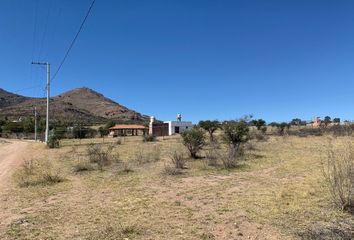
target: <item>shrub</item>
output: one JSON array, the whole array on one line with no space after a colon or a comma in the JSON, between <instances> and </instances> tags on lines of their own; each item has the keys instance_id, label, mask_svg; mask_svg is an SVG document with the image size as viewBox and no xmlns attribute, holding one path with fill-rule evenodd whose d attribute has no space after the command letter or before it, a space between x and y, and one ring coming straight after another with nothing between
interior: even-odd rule
<instances>
[{"instance_id":1,"label":"shrub","mask_svg":"<svg viewBox=\"0 0 354 240\"><path fill-rule=\"evenodd\" d=\"M74 166L73 172L74 171L76 173L88 171L90 171L94 170L94 168L90 163L86 162L80 162L78 163Z\"/></svg>"},{"instance_id":2,"label":"shrub","mask_svg":"<svg viewBox=\"0 0 354 240\"><path fill-rule=\"evenodd\" d=\"M60 144L59 139L55 136L50 136L48 140L47 145L49 148L59 148Z\"/></svg>"},{"instance_id":3,"label":"shrub","mask_svg":"<svg viewBox=\"0 0 354 240\"><path fill-rule=\"evenodd\" d=\"M339 148L335 148L333 144L331 143L328 149L324 166L324 176L326 180L334 202L343 210L354 210L354 148L353 144L349 142L343 146Z\"/></svg>"},{"instance_id":4,"label":"shrub","mask_svg":"<svg viewBox=\"0 0 354 240\"><path fill-rule=\"evenodd\" d=\"M259 120L252 120L251 123L252 125L256 126L257 130L259 130L259 131L266 125L266 121L262 119L257 119Z\"/></svg>"},{"instance_id":5,"label":"shrub","mask_svg":"<svg viewBox=\"0 0 354 240\"><path fill-rule=\"evenodd\" d=\"M182 169L178 168L176 168L173 166L169 165L165 165L164 170L164 174L171 175L179 175L183 173Z\"/></svg>"},{"instance_id":6,"label":"shrub","mask_svg":"<svg viewBox=\"0 0 354 240\"><path fill-rule=\"evenodd\" d=\"M115 141L116 145L122 145L123 143L122 139L121 138L117 138L116 143Z\"/></svg>"},{"instance_id":7,"label":"shrub","mask_svg":"<svg viewBox=\"0 0 354 240\"><path fill-rule=\"evenodd\" d=\"M252 139L256 139L258 141L266 141L267 139L267 137L263 132L259 131L251 131L249 135L249 138Z\"/></svg>"},{"instance_id":8,"label":"shrub","mask_svg":"<svg viewBox=\"0 0 354 240\"><path fill-rule=\"evenodd\" d=\"M236 148L232 146L228 149L228 150L226 154L225 154L221 157L222 163L224 168L229 169L237 167L241 158L242 154L243 156L242 149L243 148Z\"/></svg>"},{"instance_id":9,"label":"shrub","mask_svg":"<svg viewBox=\"0 0 354 240\"><path fill-rule=\"evenodd\" d=\"M16 174L17 181L20 187L25 187L41 185L50 185L62 182L65 180L63 176L60 173L59 169L54 168L50 162L46 161L33 160L29 160L24 162Z\"/></svg>"},{"instance_id":10,"label":"shrub","mask_svg":"<svg viewBox=\"0 0 354 240\"><path fill-rule=\"evenodd\" d=\"M324 132L324 129L320 128L299 128L301 129L293 130L288 131L288 134L300 137L315 136L322 136Z\"/></svg>"},{"instance_id":11,"label":"shrub","mask_svg":"<svg viewBox=\"0 0 354 240\"><path fill-rule=\"evenodd\" d=\"M174 151L170 156L170 158L175 168L179 169L183 169L185 168L186 160L184 158L183 154L178 152L179 151Z\"/></svg>"},{"instance_id":12,"label":"shrub","mask_svg":"<svg viewBox=\"0 0 354 240\"><path fill-rule=\"evenodd\" d=\"M123 171L121 172L128 173L132 172L134 171L129 163L125 162L123 162L121 166L122 166L121 170Z\"/></svg>"},{"instance_id":13,"label":"shrub","mask_svg":"<svg viewBox=\"0 0 354 240\"><path fill-rule=\"evenodd\" d=\"M156 141L156 136L152 135L143 135L143 142L152 142Z\"/></svg>"},{"instance_id":14,"label":"shrub","mask_svg":"<svg viewBox=\"0 0 354 240\"><path fill-rule=\"evenodd\" d=\"M217 166L218 164L218 160L220 157L220 155L218 151L219 147L218 144L214 143L213 142L210 146L210 150L209 148L206 152L206 155L207 165L212 166Z\"/></svg>"},{"instance_id":15,"label":"shrub","mask_svg":"<svg viewBox=\"0 0 354 240\"><path fill-rule=\"evenodd\" d=\"M135 160L139 165L148 163L153 162L159 161L160 159L161 152L160 148L156 145L151 149L148 150L148 152L145 148L139 147L135 153Z\"/></svg>"},{"instance_id":16,"label":"shrub","mask_svg":"<svg viewBox=\"0 0 354 240\"><path fill-rule=\"evenodd\" d=\"M113 162L118 162L119 160L119 155L117 154L113 154L113 145L109 145L106 149L100 145L96 144L90 144L87 149L87 152L90 162L95 163L97 164L100 170L103 170L104 166L110 165Z\"/></svg>"},{"instance_id":17,"label":"shrub","mask_svg":"<svg viewBox=\"0 0 354 240\"><path fill-rule=\"evenodd\" d=\"M192 130L184 132L181 133L183 144L186 146L190 153L191 157L195 159L198 158L197 153L202 149L205 144L205 139L204 132L201 128L195 127Z\"/></svg>"},{"instance_id":18,"label":"shrub","mask_svg":"<svg viewBox=\"0 0 354 240\"><path fill-rule=\"evenodd\" d=\"M227 143L232 146L232 148L238 149L241 145L242 144L246 142L250 139L249 132L249 128L247 124L244 120L239 120L241 121L229 121L225 122L223 126L224 132L224 138Z\"/></svg>"}]
</instances>

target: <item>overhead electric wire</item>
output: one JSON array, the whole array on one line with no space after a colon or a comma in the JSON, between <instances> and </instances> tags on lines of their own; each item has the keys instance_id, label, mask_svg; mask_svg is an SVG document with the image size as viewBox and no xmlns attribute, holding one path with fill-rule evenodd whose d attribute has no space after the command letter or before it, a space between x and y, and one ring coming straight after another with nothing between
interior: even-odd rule
<instances>
[{"instance_id":1,"label":"overhead electric wire","mask_svg":"<svg viewBox=\"0 0 354 240\"><path fill-rule=\"evenodd\" d=\"M84 25L89 15L94 4L96 0L93 0L82 22L79 28L79 29L76 34L69 47L64 56L64 57L60 63L59 67L58 68L51 79L52 82L56 77L58 73L61 69L69 54L72 48L75 43L75 42L83 28Z\"/></svg>"},{"instance_id":2,"label":"overhead electric wire","mask_svg":"<svg viewBox=\"0 0 354 240\"><path fill-rule=\"evenodd\" d=\"M38 0L36 0L35 6L34 17L33 34L32 44L31 61L33 60L35 52L35 45L37 32L37 28L38 12ZM30 84L33 85L34 85L33 74L33 69L32 65L29 65L30 69Z\"/></svg>"},{"instance_id":3,"label":"overhead electric wire","mask_svg":"<svg viewBox=\"0 0 354 240\"><path fill-rule=\"evenodd\" d=\"M14 93L18 93L23 91L37 88L42 87L42 85L35 85L33 86L24 88L13 91L10 92Z\"/></svg>"},{"instance_id":4,"label":"overhead electric wire","mask_svg":"<svg viewBox=\"0 0 354 240\"><path fill-rule=\"evenodd\" d=\"M54 2L50 1L50 4L49 4L47 13L45 22L44 29L41 41L41 43L39 51L39 60L41 57L43 48L45 40L47 34L47 30L48 26L49 18L51 12L52 4Z\"/></svg>"}]
</instances>

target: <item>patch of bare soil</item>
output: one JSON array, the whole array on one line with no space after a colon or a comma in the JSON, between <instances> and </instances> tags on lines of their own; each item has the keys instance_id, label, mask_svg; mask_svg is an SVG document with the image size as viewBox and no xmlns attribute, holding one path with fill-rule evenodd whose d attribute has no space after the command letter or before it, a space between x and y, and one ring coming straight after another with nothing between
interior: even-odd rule
<instances>
[{"instance_id":1,"label":"patch of bare soil","mask_svg":"<svg viewBox=\"0 0 354 240\"><path fill-rule=\"evenodd\" d=\"M232 175L224 176L214 176L214 175L199 177L188 177L182 178L177 181L167 181L162 184L149 186L150 190L154 191L158 200L167 202L172 201L181 208L186 210L191 209L198 216L193 216L199 219L204 219L205 227L203 231L206 233L204 239L254 239L252 240L261 239L271 240L286 239L276 229L268 225L258 223L252 220L246 211L240 208L229 206L227 199L237 198L238 194L246 194L249 189L259 187L247 180L247 173L239 176Z\"/></svg>"},{"instance_id":2,"label":"patch of bare soil","mask_svg":"<svg viewBox=\"0 0 354 240\"><path fill-rule=\"evenodd\" d=\"M0 194L9 187L11 181L11 177L14 172L18 166L22 163L26 156L26 150L28 146L29 142L19 141L11 141L10 144L1 144L0 147Z\"/></svg>"},{"instance_id":3,"label":"patch of bare soil","mask_svg":"<svg viewBox=\"0 0 354 240\"><path fill-rule=\"evenodd\" d=\"M12 181L12 175L21 164L24 160L28 153L28 148L29 142L10 140L12 141L3 140L2 143L6 142L6 144L0 144L0 199L2 208L0 212L0 225L6 221L10 223L12 219L17 219L17 216L10 215L6 213L6 203L8 200L6 195L8 191L11 187Z\"/></svg>"}]
</instances>

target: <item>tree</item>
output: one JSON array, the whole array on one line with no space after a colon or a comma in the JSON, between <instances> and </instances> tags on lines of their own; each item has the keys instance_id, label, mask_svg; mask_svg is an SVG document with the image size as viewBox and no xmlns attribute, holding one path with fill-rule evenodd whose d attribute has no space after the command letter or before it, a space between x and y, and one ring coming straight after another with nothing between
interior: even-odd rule
<instances>
[{"instance_id":1,"label":"tree","mask_svg":"<svg viewBox=\"0 0 354 240\"><path fill-rule=\"evenodd\" d=\"M257 119L259 120L252 120L251 123L252 125L256 126L257 130L261 130L263 126L264 127L266 125L266 121L262 119Z\"/></svg>"},{"instance_id":2,"label":"tree","mask_svg":"<svg viewBox=\"0 0 354 240\"><path fill-rule=\"evenodd\" d=\"M339 124L340 122L340 118L334 118L333 121L333 123L335 123Z\"/></svg>"},{"instance_id":3,"label":"tree","mask_svg":"<svg viewBox=\"0 0 354 240\"><path fill-rule=\"evenodd\" d=\"M189 150L191 157L195 159L198 158L197 153L202 149L205 144L205 139L204 132L201 128L197 127L194 127L192 130L183 132L181 134L183 142L183 143L187 148Z\"/></svg>"},{"instance_id":4,"label":"tree","mask_svg":"<svg viewBox=\"0 0 354 240\"><path fill-rule=\"evenodd\" d=\"M331 117L327 116L324 118L324 122L325 126L328 126L331 122Z\"/></svg>"},{"instance_id":5,"label":"tree","mask_svg":"<svg viewBox=\"0 0 354 240\"><path fill-rule=\"evenodd\" d=\"M200 121L198 125L200 127L209 133L210 137L210 139L213 143L214 139L213 133L218 129L219 129L221 125L220 125L219 121L215 120L213 121L208 120L204 121Z\"/></svg>"},{"instance_id":6,"label":"tree","mask_svg":"<svg viewBox=\"0 0 354 240\"><path fill-rule=\"evenodd\" d=\"M283 135L285 131L285 129L286 127L289 131L290 126L291 125L285 122L280 123L279 125L279 122L276 126L278 130L279 135Z\"/></svg>"},{"instance_id":7,"label":"tree","mask_svg":"<svg viewBox=\"0 0 354 240\"><path fill-rule=\"evenodd\" d=\"M278 125L278 123L276 122L273 122L269 123L269 126L273 127L277 127Z\"/></svg>"},{"instance_id":8,"label":"tree","mask_svg":"<svg viewBox=\"0 0 354 240\"><path fill-rule=\"evenodd\" d=\"M105 128L106 129L108 129L116 125L116 122L112 120L110 120L110 121L106 123Z\"/></svg>"},{"instance_id":9,"label":"tree","mask_svg":"<svg viewBox=\"0 0 354 240\"><path fill-rule=\"evenodd\" d=\"M104 136L108 135L109 134L109 130L107 128L99 127L99 129L98 130L101 137L104 138Z\"/></svg>"},{"instance_id":10,"label":"tree","mask_svg":"<svg viewBox=\"0 0 354 240\"><path fill-rule=\"evenodd\" d=\"M31 133L35 132L34 131L35 126L34 128L35 123L34 118L30 117L25 118L23 121L22 120L24 131L24 132Z\"/></svg>"},{"instance_id":11,"label":"tree","mask_svg":"<svg viewBox=\"0 0 354 240\"><path fill-rule=\"evenodd\" d=\"M292 119L293 120L289 123L292 125L297 126L301 125L302 120L298 118L296 118Z\"/></svg>"},{"instance_id":12,"label":"tree","mask_svg":"<svg viewBox=\"0 0 354 240\"><path fill-rule=\"evenodd\" d=\"M238 120L240 121L230 121L224 122L223 126L224 132L224 138L227 143L231 145L236 149L239 149L240 145L243 143L247 142L249 139L249 128L247 122L243 120Z\"/></svg>"}]
</instances>

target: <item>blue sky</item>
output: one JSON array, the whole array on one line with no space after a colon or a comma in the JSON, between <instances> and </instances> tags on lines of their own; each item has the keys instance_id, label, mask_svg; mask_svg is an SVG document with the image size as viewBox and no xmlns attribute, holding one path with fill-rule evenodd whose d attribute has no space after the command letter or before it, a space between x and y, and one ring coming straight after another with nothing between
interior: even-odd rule
<instances>
[{"instance_id":1,"label":"blue sky","mask_svg":"<svg viewBox=\"0 0 354 240\"><path fill-rule=\"evenodd\" d=\"M287 1L239 0L227 1L205 0L145 1L97 0L84 28L63 67L51 86L53 95L75 88L85 86L91 88L124 105L145 114L153 115L162 120L174 119L177 112L181 112L185 120L197 121L201 119L234 119L247 114L270 121L283 121L298 117L304 119L328 115L345 119L354 119L354 1L301 0ZM32 88L17 93L30 96L44 96L45 72L42 68L29 64L33 60L50 61L53 73L57 68L90 5L91 0L70 1L66 0L1 0L0 19L0 87L10 91Z\"/></svg>"}]
</instances>

